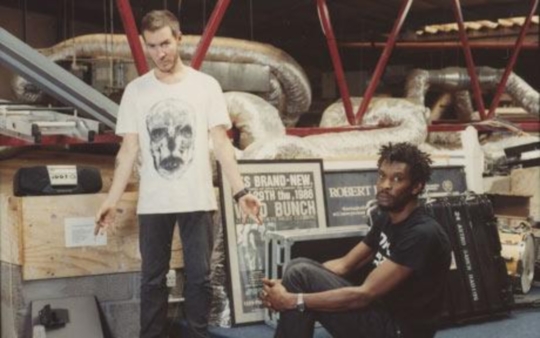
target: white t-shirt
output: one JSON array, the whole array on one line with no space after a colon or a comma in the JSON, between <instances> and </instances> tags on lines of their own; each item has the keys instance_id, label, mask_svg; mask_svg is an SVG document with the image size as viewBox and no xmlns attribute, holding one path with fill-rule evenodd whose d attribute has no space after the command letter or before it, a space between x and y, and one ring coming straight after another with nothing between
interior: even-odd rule
<instances>
[{"instance_id":1,"label":"white t-shirt","mask_svg":"<svg viewBox=\"0 0 540 338\"><path fill-rule=\"evenodd\" d=\"M140 172L139 200L137 210L138 214L172 213L211 210L215 210L217 205L212 183L212 175L209 157L209 129L219 125L225 125L228 130L231 125L222 91L217 81L211 77L188 67L186 76L180 82L173 84L165 84L157 79L152 70L128 84L121 101L115 133L119 135L138 133L142 162Z\"/></svg>"}]
</instances>

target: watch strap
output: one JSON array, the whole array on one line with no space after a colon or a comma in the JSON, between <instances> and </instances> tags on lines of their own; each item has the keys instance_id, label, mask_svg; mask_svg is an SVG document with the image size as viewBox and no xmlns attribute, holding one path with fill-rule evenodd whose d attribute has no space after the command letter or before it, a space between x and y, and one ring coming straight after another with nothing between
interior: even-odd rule
<instances>
[{"instance_id":1,"label":"watch strap","mask_svg":"<svg viewBox=\"0 0 540 338\"><path fill-rule=\"evenodd\" d=\"M237 204L241 198L246 195L250 193L250 192L247 188L243 188L243 189L239 191L233 195L233 199L234 199Z\"/></svg>"}]
</instances>

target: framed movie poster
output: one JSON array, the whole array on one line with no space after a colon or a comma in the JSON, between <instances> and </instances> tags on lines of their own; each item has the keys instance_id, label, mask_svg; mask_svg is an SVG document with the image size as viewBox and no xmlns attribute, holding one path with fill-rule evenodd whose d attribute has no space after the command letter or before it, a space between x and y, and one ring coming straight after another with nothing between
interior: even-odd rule
<instances>
[{"instance_id":1,"label":"framed movie poster","mask_svg":"<svg viewBox=\"0 0 540 338\"><path fill-rule=\"evenodd\" d=\"M367 220L366 211L368 202L376 199L376 186L378 173L376 168L364 168L352 169L350 164L344 164L343 170L334 164L332 167L326 168L324 173L326 202L328 218L328 227L366 224ZM426 190L430 196L436 196L460 193L467 191L466 181L464 167L460 166L446 166L444 167L433 167L431 180L427 183L424 195Z\"/></svg>"},{"instance_id":2,"label":"framed movie poster","mask_svg":"<svg viewBox=\"0 0 540 338\"><path fill-rule=\"evenodd\" d=\"M231 289L233 324L249 323L263 320L263 307L258 295L263 286L261 280L265 275L265 234L269 231L296 229L321 228L326 227L326 214L321 160L290 160L286 161L238 161L239 168L245 187L262 201L261 214L264 223L260 226L250 219L243 223L239 206L234 202L230 185L221 169L220 171L222 211L227 246L228 268Z\"/></svg>"}]
</instances>

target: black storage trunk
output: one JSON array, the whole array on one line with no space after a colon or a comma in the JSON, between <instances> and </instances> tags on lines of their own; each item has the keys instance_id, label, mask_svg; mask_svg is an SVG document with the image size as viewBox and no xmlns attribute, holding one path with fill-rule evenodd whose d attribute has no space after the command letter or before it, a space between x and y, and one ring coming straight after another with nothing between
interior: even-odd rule
<instances>
[{"instance_id":1,"label":"black storage trunk","mask_svg":"<svg viewBox=\"0 0 540 338\"><path fill-rule=\"evenodd\" d=\"M449 237L453 252L453 260L447 283L447 288L442 325L448 324L459 323L508 314L514 302L510 278L507 273L505 262L501 255L501 247L497 225L490 201L485 195L461 195L434 199L425 203L424 207L428 214L432 215L445 229Z\"/></svg>"}]
</instances>

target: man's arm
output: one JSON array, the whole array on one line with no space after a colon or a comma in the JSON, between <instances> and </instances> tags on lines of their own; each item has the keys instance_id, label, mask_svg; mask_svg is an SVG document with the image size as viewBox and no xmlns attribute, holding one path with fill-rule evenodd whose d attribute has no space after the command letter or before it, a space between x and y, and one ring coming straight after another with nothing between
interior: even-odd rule
<instances>
[{"instance_id":1,"label":"man's arm","mask_svg":"<svg viewBox=\"0 0 540 338\"><path fill-rule=\"evenodd\" d=\"M132 172L134 164L136 160L139 149L138 133L128 133L123 138L122 144L116 158L115 169L111 186L108 194L101 206L96 215L96 224L95 233L97 234L101 227L106 227L110 225L114 222L116 205L120 199L126 187Z\"/></svg>"},{"instance_id":2,"label":"man's arm","mask_svg":"<svg viewBox=\"0 0 540 338\"><path fill-rule=\"evenodd\" d=\"M239 171L236 159L235 158L234 149L228 136L224 125L218 125L209 130L212 139L216 157L220 164L231 186L233 194L243 189L244 185L241 177Z\"/></svg>"},{"instance_id":3,"label":"man's arm","mask_svg":"<svg viewBox=\"0 0 540 338\"><path fill-rule=\"evenodd\" d=\"M232 188L233 195L244 189L244 186L235 157L234 149L227 135L225 126L219 125L210 129L210 135L212 139L216 157L220 164ZM262 224L259 214L260 210L260 202L253 194L246 194L240 198L238 202L245 215L248 215L259 224Z\"/></svg>"},{"instance_id":4,"label":"man's arm","mask_svg":"<svg viewBox=\"0 0 540 338\"><path fill-rule=\"evenodd\" d=\"M306 309L317 311L332 312L344 311L363 308L367 306L372 302L394 289L411 275L412 269L395 263L387 259L369 274L365 281L361 286L355 287L347 287L321 292L304 294L304 301ZM263 300L265 305L277 311L291 310L296 308L297 294L290 293L283 287L279 281L269 280L263 280L265 296Z\"/></svg>"},{"instance_id":5,"label":"man's arm","mask_svg":"<svg viewBox=\"0 0 540 338\"><path fill-rule=\"evenodd\" d=\"M339 258L328 261L323 263L324 266L331 271L340 276L345 276L352 272L357 270L372 260L373 256L373 250L367 245L363 242L360 242L344 256Z\"/></svg>"}]
</instances>

